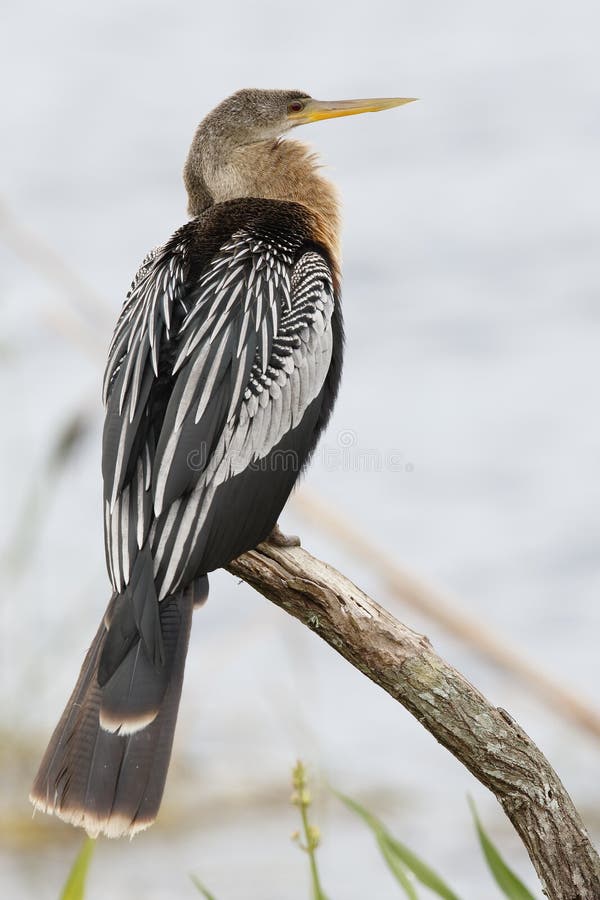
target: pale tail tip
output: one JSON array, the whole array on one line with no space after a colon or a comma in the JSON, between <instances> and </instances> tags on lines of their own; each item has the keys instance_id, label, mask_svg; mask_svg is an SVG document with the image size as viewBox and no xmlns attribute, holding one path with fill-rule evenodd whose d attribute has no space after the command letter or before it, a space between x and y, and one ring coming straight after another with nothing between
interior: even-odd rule
<instances>
[{"instance_id":1,"label":"pale tail tip","mask_svg":"<svg viewBox=\"0 0 600 900\"><path fill-rule=\"evenodd\" d=\"M142 730L151 724L156 718L158 714L158 710L154 710L138 717L126 720L120 717L114 717L101 709L99 717L99 722L102 729L108 733L117 734L124 737L133 734Z\"/></svg>"},{"instance_id":2,"label":"pale tail tip","mask_svg":"<svg viewBox=\"0 0 600 900\"><path fill-rule=\"evenodd\" d=\"M56 816L67 823L84 829L90 838L95 839L102 835L112 839L127 837L131 839L137 834L147 829L154 823L155 819L129 821L129 817L113 813L107 818L101 818L80 808L58 808L47 803L45 799L38 798L34 793L30 793L29 798L34 808L34 812L39 811Z\"/></svg>"}]
</instances>

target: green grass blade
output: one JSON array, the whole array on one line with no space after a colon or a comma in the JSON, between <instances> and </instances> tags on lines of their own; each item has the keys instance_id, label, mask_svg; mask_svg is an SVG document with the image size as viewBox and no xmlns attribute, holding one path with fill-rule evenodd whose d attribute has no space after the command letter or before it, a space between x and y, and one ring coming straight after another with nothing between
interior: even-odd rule
<instances>
[{"instance_id":1,"label":"green grass blade","mask_svg":"<svg viewBox=\"0 0 600 900\"><path fill-rule=\"evenodd\" d=\"M500 889L509 900L536 900L533 896L513 871L508 866L484 830L480 820L473 800L469 797L469 803L482 850L489 869Z\"/></svg>"},{"instance_id":2,"label":"green grass blade","mask_svg":"<svg viewBox=\"0 0 600 900\"><path fill-rule=\"evenodd\" d=\"M213 894L209 892L196 875L190 873L190 879L197 889L203 896L207 900L216 900Z\"/></svg>"},{"instance_id":3,"label":"green grass blade","mask_svg":"<svg viewBox=\"0 0 600 900\"><path fill-rule=\"evenodd\" d=\"M418 900L418 895L414 886L407 873L405 868L402 863L392 850L384 835L381 834L377 836L377 842L383 857L390 870L404 891L409 900Z\"/></svg>"},{"instance_id":4,"label":"green grass blade","mask_svg":"<svg viewBox=\"0 0 600 900\"><path fill-rule=\"evenodd\" d=\"M387 863L392 868L392 860L400 864L400 870L406 874L406 869L413 873L419 882L444 900L460 900L442 878L407 847L392 836L381 822L367 810L353 799L338 793L337 796L352 810L357 813L374 832ZM413 883L409 882L411 889Z\"/></svg>"},{"instance_id":5,"label":"green grass blade","mask_svg":"<svg viewBox=\"0 0 600 900\"><path fill-rule=\"evenodd\" d=\"M60 900L83 900L85 893L85 883L88 870L96 843L88 837L84 842L74 862L64 887L60 896Z\"/></svg>"},{"instance_id":6,"label":"green grass blade","mask_svg":"<svg viewBox=\"0 0 600 900\"><path fill-rule=\"evenodd\" d=\"M418 857L405 845L388 835L388 842L391 850L404 864L422 884L438 896L447 900L459 900L458 894L454 893L444 880L432 869Z\"/></svg>"},{"instance_id":7,"label":"green grass blade","mask_svg":"<svg viewBox=\"0 0 600 900\"><path fill-rule=\"evenodd\" d=\"M364 807L356 801L344 794L334 791L337 797L351 810L361 817L370 828L377 834L381 831L385 831L383 824Z\"/></svg>"}]
</instances>

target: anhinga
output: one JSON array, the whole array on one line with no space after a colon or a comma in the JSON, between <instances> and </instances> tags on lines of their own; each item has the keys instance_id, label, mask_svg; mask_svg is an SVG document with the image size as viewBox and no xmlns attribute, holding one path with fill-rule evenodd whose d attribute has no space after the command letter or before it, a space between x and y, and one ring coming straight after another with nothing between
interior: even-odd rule
<instances>
[{"instance_id":1,"label":"anhinga","mask_svg":"<svg viewBox=\"0 0 600 900\"><path fill-rule=\"evenodd\" d=\"M330 416L338 388L342 364L343 334L339 287L339 216L335 188L319 173L317 159L303 144L280 137L296 125L329 118L385 109L410 102L403 98L320 102L299 91L241 90L221 103L199 124L183 171L191 219L145 259L126 298L110 346L104 384L106 415L103 439L104 521L106 559L113 593L75 687L43 759L30 796L36 807L86 829L91 835L129 836L153 823L163 794L181 690L193 608L207 597L208 574L271 536L283 540L276 521Z\"/></svg>"}]
</instances>

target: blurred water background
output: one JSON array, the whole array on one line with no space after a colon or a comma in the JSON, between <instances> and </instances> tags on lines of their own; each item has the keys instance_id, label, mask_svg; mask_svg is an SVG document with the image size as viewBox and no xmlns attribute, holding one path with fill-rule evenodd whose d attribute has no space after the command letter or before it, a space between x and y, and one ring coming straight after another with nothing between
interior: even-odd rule
<instances>
[{"instance_id":1,"label":"blurred water background","mask_svg":"<svg viewBox=\"0 0 600 900\"><path fill-rule=\"evenodd\" d=\"M600 73L598 5L591 0L476 2L274 3L68 2L26 4L5 0L0 68L3 91L0 196L20 222L53 247L98 294L98 304L72 298L16 251L14 229L5 219L0 243L2 439L2 611L0 895L12 898L55 898L81 836L67 826L31 812L25 795L42 751L69 692L108 595L101 530L100 383L105 349L125 291L142 257L186 218L181 169L196 122L221 98L241 86L300 88L324 99L381 95L418 96L421 102L389 113L322 123L295 133L317 147L342 192L345 214L344 304L348 338L345 378L336 414L305 482L399 560L459 595L462 603L544 668L598 705L600 426L598 413ZM438 867L467 900L495 897L478 852L464 796L474 794L489 831L530 886L536 882L523 850L494 800L411 717L304 628L226 574L213 575L210 601L195 620L171 773L159 823L133 842L101 843L92 867L89 899L194 897L187 873L196 870L221 900L299 900L308 896L306 861L288 839L298 823L289 802L289 772L297 755L309 763L318 784L332 783L381 814L397 835ZM539 704L522 686L383 592L376 574L294 512L292 504L281 520L286 530L301 532L306 547L340 568L408 623L430 635L439 651L517 719L546 752L567 785L596 839L600 839L599 743ZM324 886L332 898L392 898L399 895L367 832L325 789L317 791L316 817L325 836L320 856ZM65 471L48 470L47 460L60 432L79 409L88 425Z\"/></svg>"}]
</instances>

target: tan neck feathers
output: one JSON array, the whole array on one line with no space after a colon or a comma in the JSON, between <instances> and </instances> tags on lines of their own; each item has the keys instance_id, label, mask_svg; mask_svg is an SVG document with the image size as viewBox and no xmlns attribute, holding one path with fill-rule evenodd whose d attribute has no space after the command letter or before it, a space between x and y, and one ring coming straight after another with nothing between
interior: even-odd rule
<instances>
[{"instance_id":1,"label":"tan neck feathers","mask_svg":"<svg viewBox=\"0 0 600 900\"><path fill-rule=\"evenodd\" d=\"M316 240L325 245L337 267L340 256L340 213L337 192L332 183L322 176L317 156L309 147L297 141L282 140L278 141L263 141L235 148L228 153L196 156L194 169L201 165L202 177L198 179L203 189L189 190L195 187L191 178L185 177L190 201L189 212L196 216L206 205L207 194L217 203L241 197L255 197L291 201L302 204L312 213Z\"/></svg>"},{"instance_id":2,"label":"tan neck feathers","mask_svg":"<svg viewBox=\"0 0 600 900\"><path fill-rule=\"evenodd\" d=\"M340 252L340 219L339 202L336 189L320 172L320 164L317 156L309 147L297 141L283 140L275 143L251 145L238 153L243 159L242 166L245 170L245 178L251 187L250 195L273 199L289 200L304 205L313 213L317 233L315 237L323 243L337 260Z\"/></svg>"}]
</instances>

